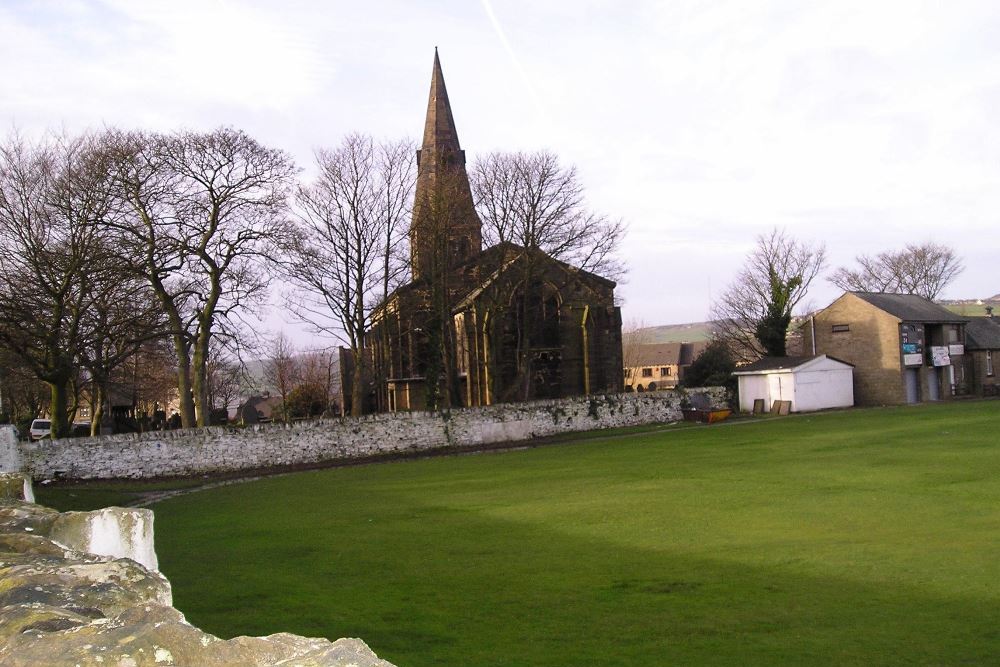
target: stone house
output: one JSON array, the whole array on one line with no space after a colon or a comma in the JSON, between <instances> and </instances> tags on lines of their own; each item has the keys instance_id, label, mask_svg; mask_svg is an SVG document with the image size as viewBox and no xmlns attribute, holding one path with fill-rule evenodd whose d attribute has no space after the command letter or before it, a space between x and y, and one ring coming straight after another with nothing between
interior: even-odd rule
<instances>
[{"instance_id":1,"label":"stone house","mask_svg":"<svg viewBox=\"0 0 1000 667\"><path fill-rule=\"evenodd\" d=\"M970 317L966 329L966 375L972 391L978 395L996 396L1000 392L1000 385L997 381L997 371L996 364L1000 362L1000 320L995 319L992 314L992 309L988 309L989 316L981 317Z\"/></svg>"},{"instance_id":2,"label":"stone house","mask_svg":"<svg viewBox=\"0 0 1000 667\"><path fill-rule=\"evenodd\" d=\"M802 322L803 347L807 354L825 354L854 365L854 392L857 405L887 405L942 400L967 391L965 357L965 326L968 320L923 297L911 294L846 292L827 307Z\"/></svg>"},{"instance_id":3,"label":"stone house","mask_svg":"<svg viewBox=\"0 0 1000 667\"><path fill-rule=\"evenodd\" d=\"M552 258L538 249L503 243L483 249L482 222L477 214L438 55L436 51L422 146L417 153L417 177L412 221L409 229L412 281L396 290L376 308L365 346L372 350L372 378L375 406L378 411L421 410L460 405L469 406L622 391L621 313L614 299L615 282Z\"/></svg>"},{"instance_id":4,"label":"stone house","mask_svg":"<svg viewBox=\"0 0 1000 667\"><path fill-rule=\"evenodd\" d=\"M707 340L697 342L677 342L646 344L639 344L629 351L625 360L625 391L649 391L674 388L682 381L684 371L707 346Z\"/></svg>"}]
</instances>

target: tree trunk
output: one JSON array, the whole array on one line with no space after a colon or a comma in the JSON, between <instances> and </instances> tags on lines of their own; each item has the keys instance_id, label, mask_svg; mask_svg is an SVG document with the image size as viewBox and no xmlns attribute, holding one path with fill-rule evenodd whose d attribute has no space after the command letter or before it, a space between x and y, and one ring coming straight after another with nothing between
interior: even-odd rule
<instances>
[{"instance_id":1,"label":"tree trunk","mask_svg":"<svg viewBox=\"0 0 1000 667\"><path fill-rule=\"evenodd\" d=\"M181 424L183 428L190 428L195 426L195 412L191 384L191 361L189 351L182 336L174 334L174 347L178 362L178 387Z\"/></svg>"},{"instance_id":2,"label":"tree trunk","mask_svg":"<svg viewBox=\"0 0 1000 667\"><path fill-rule=\"evenodd\" d=\"M92 411L90 429L90 436L95 436L100 435L100 429L104 414L104 406L106 399L106 393L103 382L94 380L94 386L93 390Z\"/></svg>"},{"instance_id":3,"label":"tree trunk","mask_svg":"<svg viewBox=\"0 0 1000 667\"><path fill-rule=\"evenodd\" d=\"M352 377L351 406L351 416L360 416L364 414L364 407L363 403L365 394L363 385L364 381L364 353L362 349L355 348L351 350L354 365Z\"/></svg>"},{"instance_id":4,"label":"tree trunk","mask_svg":"<svg viewBox=\"0 0 1000 667\"><path fill-rule=\"evenodd\" d=\"M209 425L209 408L207 394L207 376L206 372L208 353L208 336L199 335L195 343L192 361L192 384L194 409L197 426L202 427Z\"/></svg>"},{"instance_id":5,"label":"tree trunk","mask_svg":"<svg viewBox=\"0 0 1000 667\"><path fill-rule=\"evenodd\" d=\"M50 389L50 425L51 440L54 440L68 436L69 430L67 417L68 403L68 393L65 379L48 382Z\"/></svg>"}]
</instances>

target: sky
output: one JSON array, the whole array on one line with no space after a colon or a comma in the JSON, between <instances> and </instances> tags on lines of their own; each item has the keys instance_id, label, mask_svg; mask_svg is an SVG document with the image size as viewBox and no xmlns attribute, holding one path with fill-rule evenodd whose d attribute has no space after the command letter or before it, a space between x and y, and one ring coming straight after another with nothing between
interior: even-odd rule
<instances>
[{"instance_id":1,"label":"sky","mask_svg":"<svg viewBox=\"0 0 1000 667\"><path fill-rule=\"evenodd\" d=\"M630 272L618 289L625 321L654 325L705 320L711 303L733 279L758 236L778 227L803 242L826 245L830 274L856 257L932 240L955 248L967 268L943 293L944 298L984 298L1000 293L1000 2L877 0L560 1L264 0L0 0L0 61L5 62L0 122L31 137L51 129L75 132L111 125L127 128L208 130L224 125L242 128L264 143L290 152L307 172L315 148L335 146L346 133L361 132L380 138L419 138L423 128L434 50L438 47L461 142L470 159L492 151L550 150L578 169L591 209L625 219L629 230L621 252ZM824 308L840 291L822 278L814 284L802 308ZM278 307L267 326L296 330L293 316Z\"/></svg>"}]
</instances>

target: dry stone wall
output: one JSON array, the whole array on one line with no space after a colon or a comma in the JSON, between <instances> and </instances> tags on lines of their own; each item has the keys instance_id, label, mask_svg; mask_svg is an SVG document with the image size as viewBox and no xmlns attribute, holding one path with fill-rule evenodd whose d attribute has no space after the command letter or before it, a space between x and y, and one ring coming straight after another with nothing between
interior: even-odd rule
<instances>
[{"instance_id":1,"label":"dry stone wall","mask_svg":"<svg viewBox=\"0 0 1000 667\"><path fill-rule=\"evenodd\" d=\"M393 667L379 658L359 639L308 638L281 632L267 637L237 637L228 641L210 635L187 623L182 613L173 607L170 583L156 569L152 541L152 511L139 509L108 508L94 512L61 513L29 502L24 491L29 488L21 475L0 475L0 665L15 667L166 667L173 665L208 667Z\"/></svg>"},{"instance_id":2,"label":"dry stone wall","mask_svg":"<svg viewBox=\"0 0 1000 667\"><path fill-rule=\"evenodd\" d=\"M297 423L289 425L268 424L245 428L220 427L110 436L6 445L0 438L0 462L9 471L24 471L36 479L57 478L84 479L141 478L212 474L229 474L258 469L318 465L328 462L423 452L438 449L465 449L591 430L667 422L680 419L682 405L692 397L681 390L648 393L595 396L453 410L447 413L399 413ZM724 407L726 394L719 387L691 391L706 397L709 405Z\"/></svg>"}]
</instances>

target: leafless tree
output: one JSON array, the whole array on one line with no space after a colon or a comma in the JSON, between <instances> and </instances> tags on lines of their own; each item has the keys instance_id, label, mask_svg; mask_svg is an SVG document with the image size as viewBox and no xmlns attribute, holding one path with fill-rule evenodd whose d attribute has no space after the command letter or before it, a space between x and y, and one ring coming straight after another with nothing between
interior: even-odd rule
<instances>
[{"instance_id":1,"label":"leafless tree","mask_svg":"<svg viewBox=\"0 0 1000 667\"><path fill-rule=\"evenodd\" d=\"M718 328L717 335L728 343L734 356L742 361L752 361L764 356L785 356L785 339L793 310L805 297L812 282L825 266L826 256L824 245L810 245L796 240L781 230L775 229L768 234L757 237L757 243L734 280L712 306L711 317L717 321Z\"/></svg>"},{"instance_id":2,"label":"leafless tree","mask_svg":"<svg viewBox=\"0 0 1000 667\"><path fill-rule=\"evenodd\" d=\"M860 255L856 258L857 268L852 269L844 267L838 268L829 279L835 286L848 291L881 292L892 292L916 294L932 300L937 298L941 292L964 268L954 249L930 241L919 245L909 244L902 250L882 252L874 256Z\"/></svg>"},{"instance_id":3,"label":"leafless tree","mask_svg":"<svg viewBox=\"0 0 1000 667\"><path fill-rule=\"evenodd\" d=\"M324 399L323 414L331 417L334 413L334 408L340 408L336 403L335 390L339 387L338 366L338 355L336 349L324 349L304 352L299 356L300 366L300 379L302 384L318 387ZM334 414L339 416L339 411Z\"/></svg>"},{"instance_id":4,"label":"leafless tree","mask_svg":"<svg viewBox=\"0 0 1000 667\"><path fill-rule=\"evenodd\" d=\"M68 434L78 388L77 380L80 354L90 334L88 317L94 294L113 284L119 267L110 259L96 223L106 217L111 207L106 166L91 137L49 137L32 145L14 136L0 147L0 341L51 389L50 414L54 439Z\"/></svg>"},{"instance_id":5,"label":"leafless tree","mask_svg":"<svg viewBox=\"0 0 1000 667\"><path fill-rule=\"evenodd\" d=\"M140 412L153 417L158 410L165 411L168 406L176 401L178 396L177 375L177 361L170 341L165 338L158 338L146 342L117 369L113 375L113 380L128 388L133 403Z\"/></svg>"},{"instance_id":6,"label":"leafless tree","mask_svg":"<svg viewBox=\"0 0 1000 667\"><path fill-rule=\"evenodd\" d=\"M213 343L209 356L209 361L207 367L208 393L208 403L211 410L221 410L236 406L242 390L245 385L246 375L242 364L236 359L232 358L221 344Z\"/></svg>"},{"instance_id":7,"label":"leafless tree","mask_svg":"<svg viewBox=\"0 0 1000 667\"><path fill-rule=\"evenodd\" d=\"M650 330L641 319L634 319L625 323L622 328L623 366L626 375L624 379L626 387L631 385L629 373L638 366L642 347L652 342L652 336Z\"/></svg>"},{"instance_id":8,"label":"leafless tree","mask_svg":"<svg viewBox=\"0 0 1000 667\"><path fill-rule=\"evenodd\" d=\"M478 211L483 223L483 238L486 245L510 243L525 249L537 249L554 259L571 265L577 269L594 273L610 279L620 279L624 274L624 266L616 255L626 230L624 221L591 211L585 202L584 189L574 166L564 167L554 153L543 151L534 153L490 153L473 164L470 178Z\"/></svg>"},{"instance_id":9,"label":"leafless tree","mask_svg":"<svg viewBox=\"0 0 1000 667\"><path fill-rule=\"evenodd\" d=\"M237 336L241 314L263 300L270 280L264 266L278 255L279 242L288 235L286 202L296 169L287 153L263 146L243 132L224 127L209 133L179 132L168 135L110 132L105 140L114 148L116 193L126 210L112 225L123 262L148 281L167 317L178 361L178 385L183 426L207 425L209 409L207 371L212 338Z\"/></svg>"},{"instance_id":10,"label":"leafless tree","mask_svg":"<svg viewBox=\"0 0 1000 667\"><path fill-rule=\"evenodd\" d=\"M40 381L30 369L26 367L19 357L4 349L0 349L0 419L8 420L13 423L26 422L38 417L49 403L50 397L50 389L44 382Z\"/></svg>"},{"instance_id":11,"label":"leafless tree","mask_svg":"<svg viewBox=\"0 0 1000 667\"><path fill-rule=\"evenodd\" d=\"M88 373L91 392L91 435L98 434L107 414L104 408L109 408L110 388L116 369L136 353L145 342L165 336L166 325L154 296L148 286L129 272L115 271L107 274L102 281L91 281L89 304L82 318L87 334L78 352L79 363Z\"/></svg>"},{"instance_id":12,"label":"leafless tree","mask_svg":"<svg viewBox=\"0 0 1000 667\"><path fill-rule=\"evenodd\" d=\"M268 385L276 390L282 401L282 418L287 424L289 420L288 401L289 394L300 381L300 370L294 347L283 333L279 333L270 344L268 357L264 360L263 371L263 376Z\"/></svg>"},{"instance_id":13,"label":"leafless tree","mask_svg":"<svg viewBox=\"0 0 1000 667\"><path fill-rule=\"evenodd\" d=\"M506 290L498 290L494 295L495 305L510 304L517 338L516 359L518 381L513 385L521 395L502 397L528 399L533 371L534 356L531 351L535 341L542 337L542 314L536 311L548 301L544 293L546 281L551 281L553 274L542 275L553 260L563 265L561 284L553 285L559 293L583 271L614 280L624 278L624 266L617 256L626 228L623 221L592 211L586 204L583 186L574 167L564 167L553 153L543 151L534 153L492 153L477 161L472 167L471 182L478 212L482 220L484 243L503 249L502 264L510 266Z\"/></svg>"},{"instance_id":14,"label":"leafless tree","mask_svg":"<svg viewBox=\"0 0 1000 667\"><path fill-rule=\"evenodd\" d=\"M346 343L353 357L352 414L362 414L365 388L364 373L368 365L364 339L370 328L373 310L401 280L405 266L402 260L405 237L404 222L408 214L414 181L413 150L411 143L406 141L379 144L366 136L355 134L346 137L337 148L315 152L319 175L311 185L300 188L296 199L299 223L286 266L288 275L298 289L292 296L297 312L318 331L332 335Z\"/></svg>"}]
</instances>

